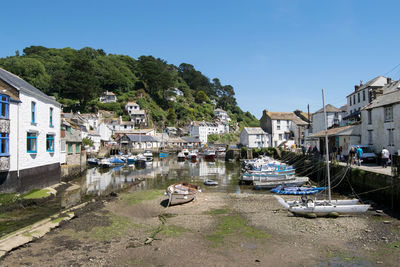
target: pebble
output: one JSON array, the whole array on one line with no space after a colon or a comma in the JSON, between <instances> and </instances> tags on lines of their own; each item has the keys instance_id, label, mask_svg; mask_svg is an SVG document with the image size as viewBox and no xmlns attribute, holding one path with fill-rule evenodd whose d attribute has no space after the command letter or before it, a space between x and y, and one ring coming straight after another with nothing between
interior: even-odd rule
<instances>
[{"instance_id":1,"label":"pebble","mask_svg":"<svg viewBox=\"0 0 400 267\"><path fill-rule=\"evenodd\" d=\"M365 232L370 233L368 232L373 232L369 229L365 229Z\"/></svg>"},{"instance_id":2,"label":"pebble","mask_svg":"<svg viewBox=\"0 0 400 267\"><path fill-rule=\"evenodd\" d=\"M376 210L377 213L383 213L383 210Z\"/></svg>"},{"instance_id":3,"label":"pebble","mask_svg":"<svg viewBox=\"0 0 400 267\"><path fill-rule=\"evenodd\" d=\"M384 224L390 224L390 221L383 221Z\"/></svg>"},{"instance_id":4,"label":"pebble","mask_svg":"<svg viewBox=\"0 0 400 267\"><path fill-rule=\"evenodd\" d=\"M378 261L375 263L379 264L383 264L383 262L382 261Z\"/></svg>"}]
</instances>

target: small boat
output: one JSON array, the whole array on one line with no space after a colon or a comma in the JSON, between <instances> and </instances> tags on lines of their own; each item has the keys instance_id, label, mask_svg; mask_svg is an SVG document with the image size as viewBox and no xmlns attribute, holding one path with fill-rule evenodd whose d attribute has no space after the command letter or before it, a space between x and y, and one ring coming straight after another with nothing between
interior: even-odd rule
<instances>
[{"instance_id":1,"label":"small boat","mask_svg":"<svg viewBox=\"0 0 400 267\"><path fill-rule=\"evenodd\" d=\"M189 153L188 158L189 158L193 161L196 161L197 159L197 153L193 151Z\"/></svg>"},{"instance_id":2,"label":"small boat","mask_svg":"<svg viewBox=\"0 0 400 267\"><path fill-rule=\"evenodd\" d=\"M179 183L171 185L167 188L166 194L167 194L169 199L168 206L173 205L179 204L186 203L195 199L197 193L200 192L199 188L195 185L187 184L189 183L181 182L183 183Z\"/></svg>"},{"instance_id":3,"label":"small boat","mask_svg":"<svg viewBox=\"0 0 400 267\"><path fill-rule=\"evenodd\" d=\"M153 161L153 155L152 151L148 150L147 149L143 155L145 158L146 156L146 161L151 162L149 161Z\"/></svg>"},{"instance_id":4,"label":"small boat","mask_svg":"<svg viewBox=\"0 0 400 267\"><path fill-rule=\"evenodd\" d=\"M183 152L179 152L177 156L179 162L180 161L185 161L186 157L184 153Z\"/></svg>"},{"instance_id":5,"label":"small boat","mask_svg":"<svg viewBox=\"0 0 400 267\"><path fill-rule=\"evenodd\" d=\"M98 165L98 159L96 158L90 158L88 159L87 160L87 164L90 165Z\"/></svg>"},{"instance_id":6,"label":"small boat","mask_svg":"<svg viewBox=\"0 0 400 267\"><path fill-rule=\"evenodd\" d=\"M307 177L295 177L287 179L282 179L267 181L254 181L253 184L253 188L256 189L271 189L276 187L280 185L286 187L302 186L303 185L308 182L309 182L309 178Z\"/></svg>"},{"instance_id":7,"label":"small boat","mask_svg":"<svg viewBox=\"0 0 400 267\"><path fill-rule=\"evenodd\" d=\"M145 166L146 164L146 158L143 154L139 153L136 157L136 159L135 164L139 166Z\"/></svg>"},{"instance_id":8,"label":"small boat","mask_svg":"<svg viewBox=\"0 0 400 267\"><path fill-rule=\"evenodd\" d=\"M103 158L105 159L101 159L98 164L99 166L105 168L109 168L113 165L110 161L109 159Z\"/></svg>"},{"instance_id":9,"label":"small boat","mask_svg":"<svg viewBox=\"0 0 400 267\"><path fill-rule=\"evenodd\" d=\"M216 156L215 151L211 150L210 150L206 152L204 156L205 160L214 161L215 161Z\"/></svg>"},{"instance_id":10,"label":"small boat","mask_svg":"<svg viewBox=\"0 0 400 267\"><path fill-rule=\"evenodd\" d=\"M288 195L306 195L315 194L324 190L328 188L326 187L285 187L280 185L280 186L277 187L270 190L273 193Z\"/></svg>"},{"instance_id":11,"label":"small boat","mask_svg":"<svg viewBox=\"0 0 400 267\"><path fill-rule=\"evenodd\" d=\"M213 186L219 185L218 184L218 182L214 180L210 179L205 179L204 181L204 185Z\"/></svg>"},{"instance_id":12,"label":"small boat","mask_svg":"<svg viewBox=\"0 0 400 267\"><path fill-rule=\"evenodd\" d=\"M182 151L186 157L187 156L189 155L189 150L187 149L183 149Z\"/></svg>"},{"instance_id":13,"label":"small boat","mask_svg":"<svg viewBox=\"0 0 400 267\"><path fill-rule=\"evenodd\" d=\"M117 157L112 157L108 160L113 164L121 164L125 163L123 160Z\"/></svg>"},{"instance_id":14,"label":"small boat","mask_svg":"<svg viewBox=\"0 0 400 267\"><path fill-rule=\"evenodd\" d=\"M159 158L163 158L168 157L169 153L166 151L162 151L164 152L159 152Z\"/></svg>"},{"instance_id":15,"label":"small boat","mask_svg":"<svg viewBox=\"0 0 400 267\"><path fill-rule=\"evenodd\" d=\"M136 156L132 155L131 155L127 157L127 162L128 164L132 164L136 162L137 158Z\"/></svg>"}]
</instances>

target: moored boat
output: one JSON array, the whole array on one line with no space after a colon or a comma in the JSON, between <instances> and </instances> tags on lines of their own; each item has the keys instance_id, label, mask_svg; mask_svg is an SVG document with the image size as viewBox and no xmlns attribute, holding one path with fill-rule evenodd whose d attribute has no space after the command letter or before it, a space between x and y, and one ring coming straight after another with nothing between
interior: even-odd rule
<instances>
[{"instance_id":1,"label":"moored boat","mask_svg":"<svg viewBox=\"0 0 400 267\"><path fill-rule=\"evenodd\" d=\"M197 153L193 151L189 153L188 158L189 158L193 161L196 161L197 159Z\"/></svg>"},{"instance_id":2,"label":"moored boat","mask_svg":"<svg viewBox=\"0 0 400 267\"><path fill-rule=\"evenodd\" d=\"M215 151L211 150L210 150L206 152L204 156L205 160L214 161L215 161L216 156Z\"/></svg>"},{"instance_id":3,"label":"moored boat","mask_svg":"<svg viewBox=\"0 0 400 267\"><path fill-rule=\"evenodd\" d=\"M189 150L187 149L183 149L182 151L186 157L187 156L189 155Z\"/></svg>"},{"instance_id":4,"label":"moored boat","mask_svg":"<svg viewBox=\"0 0 400 267\"><path fill-rule=\"evenodd\" d=\"M132 164L136 162L137 158L137 157L133 155L129 155L131 156L127 157L127 162L128 164Z\"/></svg>"},{"instance_id":5,"label":"moored boat","mask_svg":"<svg viewBox=\"0 0 400 267\"><path fill-rule=\"evenodd\" d=\"M165 151L161 151L163 152L159 152L159 158L164 158L169 156L169 152Z\"/></svg>"},{"instance_id":6,"label":"moored boat","mask_svg":"<svg viewBox=\"0 0 400 267\"><path fill-rule=\"evenodd\" d=\"M121 159L118 157L112 157L109 159L110 163L115 164L124 164L125 162Z\"/></svg>"},{"instance_id":7,"label":"moored boat","mask_svg":"<svg viewBox=\"0 0 400 267\"><path fill-rule=\"evenodd\" d=\"M218 184L218 182L214 180L210 179L205 179L204 181L204 185L213 186L219 185Z\"/></svg>"},{"instance_id":8,"label":"moored boat","mask_svg":"<svg viewBox=\"0 0 400 267\"><path fill-rule=\"evenodd\" d=\"M98 164L99 166L105 168L109 168L113 165L110 161L109 159L103 158L105 159L101 159Z\"/></svg>"},{"instance_id":9,"label":"moored boat","mask_svg":"<svg viewBox=\"0 0 400 267\"><path fill-rule=\"evenodd\" d=\"M151 162L149 161L153 161L153 154L150 150L146 150L144 154L143 155L146 159L146 161Z\"/></svg>"},{"instance_id":10,"label":"moored boat","mask_svg":"<svg viewBox=\"0 0 400 267\"><path fill-rule=\"evenodd\" d=\"M178 161L185 161L186 157L184 153L183 152L179 152L177 156Z\"/></svg>"},{"instance_id":11,"label":"moored boat","mask_svg":"<svg viewBox=\"0 0 400 267\"><path fill-rule=\"evenodd\" d=\"M291 177L293 178L285 179L280 179L268 181L254 181L253 184L253 188L256 189L270 189L276 187L280 185L286 187L302 186L303 185L308 182L309 182L309 178L307 177Z\"/></svg>"},{"instance_id":12,"label":"moored boat","mask_svg":"<svg viewBox=\"0 0 400 267\"><path fill-rule=\"evenodd\" d=\"M136 164L138 166L145 166L146 164L146 158L143 154L139 153L136 157L135 165Z\"/></svg>"},{"instance_id":13,"label":"moored boat","mask_svg":"<svg viewBox=\"0 0 400 267\"><path fill-rule=\"evenodd\" d=\"M286 195L305 195L316 194L328 188L326 187L286 187L281 185L277 187L270 190L273 193L281 194Z\"/></svg>"},{"instance_id":14,"label":"moored boat","mask_svg":"<svg viewBox=\"0 0 400 267\"><path fill-rule=\"evenodd\" d=\"M88 159L87 160L87 164L90 165L98 165L98 159L96 158L90 158Z\"/></svg>"},{"instance_id":15,"label":"moored boat","mask_svg":"<svg viewBox=\"0 0 400 267\"><path fill-rule=\"evenodd\" d=\"M199 188L195 185L190 184L183 182L171 185L167 188L166 194L167 194L169 199L168 204L168 206L173 205L186 203L191 201L195 199L196 195L199 191Z\"/></svg>"}]
</instances>

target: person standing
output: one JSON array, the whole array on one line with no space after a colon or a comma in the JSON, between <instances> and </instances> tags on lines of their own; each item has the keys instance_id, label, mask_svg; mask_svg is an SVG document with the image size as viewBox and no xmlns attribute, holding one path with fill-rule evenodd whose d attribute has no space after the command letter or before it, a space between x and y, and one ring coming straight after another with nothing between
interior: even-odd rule
<instances>
[{"instance_id":1,"label":"person standing","mask_svg":"<svg viewBox=\"0 0 400 267\"><path fill-rule=\"evenodd\" d=\"M354 146L351 146L349 153L349 160L348 158L350 166L354 164L355 164L355 157L356 151Z\"/></svg>"},{"instance_id":2,"label":"person standing","mask_svg":"<svg viewBox=\"0 0 400 267\"><path fill-rule=\"evenodd\" d=\"M361 148L358 146L357 147L356 151L357 161L357 165L360 166L361 166L361 160L363 152Z\"/></svg>"},{"instance_id":3,"label":"person standing","mask_svg":"<svg viewBox=\"0 0 400 267\"><path fill-rule=\"evenodd\" d=\"M390 157L390 153L384 146L381 153L382 163L382 167L385 168L386 168Z\"/></svg>"}]
</instances>

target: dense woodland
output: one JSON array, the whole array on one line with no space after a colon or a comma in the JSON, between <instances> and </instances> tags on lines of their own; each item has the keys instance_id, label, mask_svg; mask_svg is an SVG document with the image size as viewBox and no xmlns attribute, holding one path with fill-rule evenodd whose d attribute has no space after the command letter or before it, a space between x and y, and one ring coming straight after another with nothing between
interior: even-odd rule
<instances>
[{"instance_id":1,"label":"dense woodland","mask_svg":"<svg viewBox=\"0 0 400 267\"><path fill-rule=\"evenodd\" d=\"M218 78L210 79L197 70L191 64L183 63L178 66L168 64L165 60L151 56L141 56L137 59L124 55L107 54L101 49L95 49L88 47L77 50L70 48L57 49L38 46L31 46L24 49L22 54L17 50L15 56L0 58L0 67L5 69L19 76L47 94L55 96L59 102L63 104L64 111L94 112L98 110L106 110L113 111L128 121L129 117L124 109L126 102L132 100L137 102L141 108L148 111L150 122L159 127L166 125L182 126L193 120L212 120L214 107L211 103L212 99L217 102L217 107L227 110L232 119L232 124L238 122L240 126L259 126L258 120L251 113L242 111L236 103L234 88L230 85L223 85ZM103 104L98 101L100 95L107 90L117 94L118 102ZM171 88L177 88L184 93L184 97L176 96L176 101L168 101L167 98L174 95Z\"/></svg>"}]
</instances>

